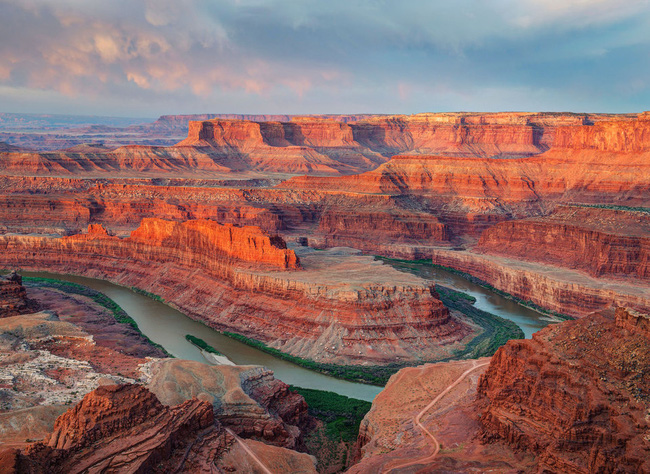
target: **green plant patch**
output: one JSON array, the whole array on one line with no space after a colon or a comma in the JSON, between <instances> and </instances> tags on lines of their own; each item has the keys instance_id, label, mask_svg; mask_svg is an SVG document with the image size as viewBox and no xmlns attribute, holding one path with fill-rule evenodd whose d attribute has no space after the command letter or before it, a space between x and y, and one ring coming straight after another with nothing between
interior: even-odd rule
<instances>
[{"instance_id":1,"label":"green plant patch","mask_svg":"<svg viewBox=\"0 0 650 474\"><path fill-rule=\"evenodd\" d=\"M392 375L402 368L408 366L408 364L392 364L384 366L345 366L341 365L317 362L291 355L270 347L261 341L238 334L224 331L222 334L277 357L308 369L320 372L337 378L380 386L384 386L390 377Z\"/></svg>"},{"instance_id":2,"label":"green plant patch","mask_svg":"<svg viewBox=\"0 0 650 474\"><path fill-rule=\"evenodd\" d=\"M188 334L185 335L185 339L194 345L203 350L207 352L215 354L220 356L224 356L220 352L203 340L193 335Z\"/></svg>"},{"instance_id":3,"label":"green plant patch","mask_svg":"<svg viewBox=\"0 0 650 474\"><path fill-rule=\"evenodd\" d=\"M327 437L336 441L354 442L357 438L361 421L371 407L371 402L351 398L331 392L292 386L290 386L292 390L297 392L304 397L309 409L309 413L325 423Z\"/></svg>"},{"instance_id":4,"label":"green plant patch","mask_svg":"<svg viewBox=\"0 0 650 474\"><path fill-rule=\"evenodd\" d=\"M165 301L162 297L158 295L142 289L133 286L132 285L131 290L137 293L148 297L154 300L164 303Z\"/></svg>"}]
</instances>

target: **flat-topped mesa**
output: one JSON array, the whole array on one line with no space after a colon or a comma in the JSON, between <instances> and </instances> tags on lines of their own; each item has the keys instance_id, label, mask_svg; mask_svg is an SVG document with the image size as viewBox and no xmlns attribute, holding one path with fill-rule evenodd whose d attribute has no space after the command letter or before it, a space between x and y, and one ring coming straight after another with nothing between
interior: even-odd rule
<instances>
[{"instance_id":1,"label":"flat-topped mesa","mask_svg":"<svg viewBox=\"0 0 650 474\"><path fill-rule=\"evenodd\" d=\"M276 117L281 121L247 120L216 118L189 122L187 138L170 147L128 146L109 151L100 147L89 147L51 153L3 153L0 168L11 174L58 175L78 174L95 175L131 175L134 170L157 176L168 176L173 173L222 175L234 172L250 171L276 173L346 175L355 174L374 169L392 156L400 154L435 155L482 158L521 158L540 154L553 147L559 150L575 149L616 150L648 150L646 145L635 146L636 141L646 142L647 130L645 116L615 115L524 113L483 114L479 113L428 114L363 117L334 116Z\"/></svg>"},{"instance_id":2,"label":"flat-topped mesa","mask_svg":"<svg viewBox=\"0 0 650 474\"><path fill-rule=\"evenodd\" d=\"M176 146L200 146L225 147L242 151L249 151L262 147L287 147L291 146L316 147L346 147L354 145L352 130L349 125L334 120L309 117L297 117L288 122L258 122L242 120L215 119L203 121L190 121L189 126L188 137Z\"/></svg>"},{"instance_id":3,"label":"flat-topped mesa","mask_svg":"<svg viewBox=\"0 0 650 474\"><path fill-rule=\"evenodd\" d=\"M260 123L256 122L240 120L216 119L204 121L190 121L189 126L188 137L176 145L177 147L190 146L199 146L224 147L243 151L264 145L260 129Z\"/></svg>"},{"instance_id":4,"label":"flat-topped mesa","mask_svg":"<svg viewBox=\"0 0 650 474\"><path fill-rule=\"evenodd\" d=\"M613 121L598 122L594 124L575 127L561 127L556 130L553 148L563 148L583 150L594 150L614 152L650 152L650 124L647 113L639 115L637 120Z\"/></svg>"},{"instance_id":5,"label":"flat-topped mesa","mask_svg":"<svg viewBox=\"0 0 650 474\"><path fill-rule=\"evenodd\" d=\"M137 229L133 231L127 241L143 247L143 252L152 251L151 246L161 249L167 259L171 250L176 250L192 261L183 262L189 265L196 264L206 264L208 259L220 256L226 256L236 260L266 265L283 270L294 270L300 268L299 260L294 251L287 248L283 239L278 236L271 236L253 226L238 227L231 224L222 224L204 219L186 221L181 223L154 218L145 218Z\"/></svg>"},{"instance_id":6,"label":"flat-topped mesa","mask_svg":"<svg viewBox=\"0 0 650 474\"><path fill-rule=\"evenodd\" d=\"M454 113L444 114L425 113L413 115L375 116L360 120L346 122L337 117L332 118L311 116L291 117L290 121L256 121L219 118L190 122L188 136L176 146L210 147L246 153L266 147L280 148L303 147L319 151L329 148L328 155L334 158L334 149L341 153L353 149L376 164L395 154L441 154L449 156L492 157L522 157L535 155L547 150L553 141L556 128L566 126L573 128L592 121L584 114L501 113L494 114ZM350 157L336 156L346 164ZM383 155L383 160L376 156Z\"/></svg>"},{"instance_id":7,"label":"flat-topped mesa","mask_svg":"<svg viewBox=\"0 0 650 474\"><path fill-rule=\"evenodd\" d=\"M283 183L282 187L305 190L338 191L353 190L358 193L425 194L437 201L444 199L457 199L465 206L470 200L481 199L472 206L489 208L496 200L520 203L561 198L566 192L573 201L609 203L622 199L623 192L628 203L647 202L647 193L650 189L650 121L631 117L629 120L599 121L592 125L572 125L556 127L553 147L543 154L515 159L496 159L456 156L447 150L440 150L435 154L423 147L418 148L419 154L397 154L376 169L358 175L330 178L307 176L295 177ZM607 159L603 157L602 152L608 153ZM359 122L356 127L367 122Z\"/></svg>"}]
</instances>

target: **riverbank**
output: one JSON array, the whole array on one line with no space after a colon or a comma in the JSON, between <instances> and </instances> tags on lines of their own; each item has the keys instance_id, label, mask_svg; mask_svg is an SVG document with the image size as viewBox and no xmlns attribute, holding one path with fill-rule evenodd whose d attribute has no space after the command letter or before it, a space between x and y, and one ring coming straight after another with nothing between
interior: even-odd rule
<instances>
[{"instance_id":1,"label":"riverbank","mask_svg":"<svg viewBox=\"0 0 650 474\"><path fill-rule=\"evenodd\" d=\"M431 259L408 260L387 258L389 257L375 256L379 260L390 264L394 267L399 269L399 264L428 266L430 268L443 270L457 275L464 279L514 302L524 307L550 317L557 318L557 322L574 319L572 316L554 311L539 305L529 300L524 300L514 295L494 287L485 281L466 272L450 267L432 263Z\"/></svg>"},{"instance_id":2,"label":"riverbank","mask_svg":"<svg viewBox=\"0 0 650 474\"><path fill-rule=\"evenodd\" d=\"M108 281L72 275L24 271L20 272L27 277L35 277L61 280L86 286L102 293L114 301L136 321L140 330L154 342L161 345L172 355L177 358L205 362L205 358L200 349L186 340L184 336L189 333L198 336L227 357L237 365L260 365L274 371L276 377L290 384L318 390L329 390L353 398L370 401L381 391L381 387L360 383L351 382L310 370L273 356L221 334L201 321L194 320L172 307L168 302L164 303L134 290L127 286L122 286Z\"/></svg>"},{"instance_id":3,"label":"riverbank","mask_svg":"<svg viewBox=\"0 0 650 474\"><path fill-rule=\"evenodd\" d=\"M25 287L43 287L50 288L64 292L87 297L96 303L105 308L110 312L118 323L128 324L142 336L148 344L162 351L167 357L173 357L173 355L169 354L162 345L155 343L144 334L140 329L136 321L132 318L115 302L100 292L79 284L62 280L48 278L32 277L25 276L22 281Z\"/></svg>"},{"instance_id":4,"label":"riverbank","mask_svg":"<svg viewBox=\"0 0 650 474\"><path fill-rule=\"evenodd\" d=\"M454 301L460 293L455 291L456 298L451 294L445 293L443 303L452 310L460 311L474 323L482 328L482 332L469 342L467 346L449 357L413 362L395 363L379 366L351 366L323 363L291 355L271 347L260 341L243 335L225 331L219 333L225 336L271 356L311 371L342 380L382 388L393 374L405 367L434 362L490 356L509 339L522 338L523 334L509 321L476 308L467 302L467 295L459 301ZM116 286L135 293L162 305L174 307L168 302L164 302L160 296L145 290L112 284ZM39 278L44 282L58 282L71 289L85 288L79 284L48 278ZM138 326L119 305L113 302L119 315L130 319L130 324ZM201 347L194 345L201 356L201 361L206 359ZM201 322L197 321L207 331L216 331ZM226 356L229 362L237 364L232 358ZM161 347L165 346L151 341ZM72 277L78 279L83 277Z\"/></svg>"}]
</instances>

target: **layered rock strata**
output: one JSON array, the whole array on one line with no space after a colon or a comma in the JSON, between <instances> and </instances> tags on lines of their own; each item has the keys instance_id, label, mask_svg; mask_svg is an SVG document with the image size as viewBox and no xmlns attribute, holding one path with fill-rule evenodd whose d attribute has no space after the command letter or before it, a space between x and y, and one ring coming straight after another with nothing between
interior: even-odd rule
<instances>
[{"instance_id":1,"label":"layered rock strata","mask_svg":"<svg viewBox=\"0 0 650 474\"><path fill-rule=\"evenodd\" d=\"M502 440L515 448L530 451L537 456L538 470L542 472L650 472L650 445L647 434L650 429L647 415L650 408L650 348L647 329L648 316L619 308L615 318L599 315L548 327L534 335L532 340L510 341L493 356L490 366L478 384L478 400L485 408L480 420L482 437L485 441Z\"/></svg>"},{"instance_id":2,"label":"layered rock strata","mask_svg":"<svg viewBox=\"0 0 650 474\"><path fill-rule=\"evenodd\" d=\"M582 270L597 278L601 276L650 280L650 214L644 212L571 206L562 207L545 217L509 221L500 223L486 230L481 236L476 251Z\"/></svg>"},{"instance_id":3,"label":"layered rock strata","mask_svg":"<svg viewBox=\"0 0 650 474\"><path fill-rule=\"evenodd\" d=\"M126 146L111 150L94 147L71 148L67 151L43 153L4 153L2 162L5 172L13 174L78 174L95 175L143 173L160 176L176 173L197 174L217 176L235 172L299 173L335 175L357 173L373 169L395 154L433 154L449 156L512 158L532 156L548 150L558 134L557 146L580 146L583 141L612 142L617 132L600 121L614 118L624 125L635 116L603 116L580 114L499 113L493 114L449 113L387 116L230 117L224 118L204 116L193 122L187 117L163 118L154 125L133 127L133 132L163 134L157 141L165 141L171 131L177 129L178 123L189 124L187 138L173 147L154 147L145 145L156 140L135 140L143 145ZM641 128L621 146L599 145L595 149L618 151L630 141L644 136Z\"/></svg>"},{"instance_id":4,"label":"layered rock strata","mask_svg":"<svg viewBox=\"0 0 650 474\"><path fill-rule=\"evenodd\" d=\"M648 208L650 161L647 114L624 116L553 114L428 114L409 117L374 117L352 123L313 119L274 122L217 120L196 122L186 145L168 151L179 159L164 165L139 148L139 161L124 161L124 167L146 173L153 168L178 180L173 183L157 178L115 179L121 172L105 157L96 159L108 172L102 181L74 178L47 178L43 181L17 176L2 178L0 220L7 231L73 234L90 223L103 223L120 233L131 232L143 218L159 216L178 221L208 217L232 224L253 224L292 239L306 236L309 245L323 248L348 244L371 253L403 258L429 258L439 247L471 249L486 232L475 251L519 261L522 268L531 263L557 267L558 277L561 268L585 271L600 278L595 288L580 280L579 286L556 285L554 290L532 291L522 282L493 277L489 282L503 282L502 290L562 312L584 314L613 302L644 305L638 299L620 299L608 292L613 279L625 278L632 283L632 297L647 280L647 227L631 208ZM181 179L184 167L201 168L199 160L184 162L180 155L198 153L214 164L234 171L233 176L241 177L257 166L249 155L263 149L259 158L283 166L273 153L318 153L331 160L330 151L362 147L385 159L394 152L423 153L440 152L451 129L463 135L451 141L465 150L465 156L401 155L369 172L353 176L293 178L273 188L245 185L224 187L196 177ZM525 144L531 128L533 144L542 154L525 158L489 159L484 144ZM58 175L92 169L95 163L48 168L49 160L36 156L35 169ZM571 216L558 207L568 203L614 207L623 209L581 210ZM586 287L587 300L584 309L571 302ZM472 256L477 266L490 260ZM219 165L209 154L223 155ZM470 258L460 254L447 262ZM552 294L549 306L542 300ZM15 173L23 166L16 161ZM9 167L13 157L3 161Z\"/></svg>"},{"instance_id":5,"label":"layered rock strata","mask_svg":"<svg viewBox=\"0 0 650 474\"><path fill-rule=\"evenodd\" d=\"M214 469L231 472L238 471L237 466L247 466L246 472L265 472L267 458L280 458L273 461L296 472L316 472L309 456L278 448L268 447L266 456L244 462L243 457L250 453L237 452L242 441L225 431L213 415L212 407L208 402L192 399L173 407L165 407L149 390L137 385L113 385L101 387L90 393L76 406L58 418L53 431L46 443L38 443L20 451L10 450L0 454L6 468L16 472L53 473L110 472L210 472Z\"/></svg>"},{"instance_id":6,"label":"layered rock strata","mask_svg":"<svg viewBox=\"0 0 650 474\"><path fill-rule=\"evenodd\" d=\"M107 279L126 286L135 286L158 294L170 304L218 329L237 332L266 342L271 346L301 357L327 362L360 364L383 363L399 360L436 359L465 344L474 331L468 326L453 318L439 300L433 286L417 277L404 274L373 260L345 249L319 253L307 248L300 249L302 270L286 271L297 265L296 254L263 234L248 228L240 229L202 221L191 221L181 224L158 220L145 220L142 226L126 239L108 235L101 229L93 226L88 234L60 238L6 235L0 239L2 265L15 265L18 261L23 268L43 269ZM217 241L221 233L233 241ZM268 262L266 266L250 261Z\"/></svg>"},{"instance_id":7,"label":"layered rock strata","mask_svg":"<svg viewBox=\"0 0 650 474\"><path fill-rule=\"evenodd\" d=\"M272 372L256 366L213 366L191 361L173 359L154 362L148 370L151 374L148 387L164 405L173 406L195 397L209 402L213 405L215 416L221 423L243 438L252 439L288 448L296 448L302 445L304 432L308 430L314 422L307 413L307 406L304 400L299 394L290 391L288 385L274 378Z\"/></svg>"}]
</instances>

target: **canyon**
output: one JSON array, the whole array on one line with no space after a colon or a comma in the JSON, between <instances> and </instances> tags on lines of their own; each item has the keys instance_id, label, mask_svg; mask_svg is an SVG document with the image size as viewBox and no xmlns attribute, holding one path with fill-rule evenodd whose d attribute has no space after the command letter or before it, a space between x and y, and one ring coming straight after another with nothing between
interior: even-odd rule
<instances>
[{"instance_id":1,"label":"canyon","mask_svg":"<svg viewBox=\"0 0 650 474\"><path fill-rule=\"evenodd\" d=\"M115 309L100 294L86 288L54 281L28 279L28 287L21 286L23 299L38 307L39 312L0 318L0 457L3 472L83 472L89 467L131 472L156 469L175 469L179 472L194 472L215 465L230 472L265 472L270 469L286 472L315 472L313 458L293 450L302 447L304 433L312 429L315 422L308 414L304 399L262 367L250 366L213 366L203 363L169 358L129 324L116 322Z\"/></svg>"},{"instance_id":2,"label":"canyon","mask_svg":"<svg viewBox=\"0 0 650 474\"><path fill-rule=\"evenodd\" d=\"M88 224L101 223L120 235L128 235L144 218L156 217L178 221L207 218L240 226L253 225L291 241L300 240L315 248L350 246L368 253L406 259L436 259L435 263L467 271L485 266L489 256L500 257L535 266L568 269L594 277L573 289L569 282L535 283L541 294L530 294L518 276L514 282L482 272L476 276L492 286L560 313L579 314L605 307L610 301L647 308L647 196L650 189L648 114L631 115L502 113L498 114L464 114L366 117L348 122L334 118L292 117L287 122L222 119L191 121L188 137L173 147L101 153L4 154L0 219L5 232L79 234ZM575 300L583 290L599 301L576 313ZM607 288L622 279L634 288L630 295ZM574 293L563 301L548 301L556 291ZM309 176L328 172L329 177Z\"/></svg>"},{"instance_id":3,"label":"canyon","mask_svg":"<svg viewBox=\"0 0 650 474\"><path fill-rule=\"evenodd\" d=\"M243 334L289 354L319 362L342 364L385 364L396 361L435 360L449 355L469 342L478 330L451 315L441 302L433 286L421 279L397 271L382 263L349 250L318 252L305 248L288 249L281 238L267 235L255 227L237 227L206 220L194 220L178 223L156 219L144 219L142 225L125 238L109 235L103 227L91 224L88 233L57 238L50 237L6 235L0 238L1 260L3 266L47 270L106 279L128 287L136 287L157 294L169 304L217 329Z\"/></svg>"},{"instance_id":4,"label":"canyon","mask_svg":"<svg viewBox=\"0 0 650 474\"><path fill-rule=\"evenodd\" d=\"M416 470L434 471L641 472L648 471L648 314L650 310L650 114L503 113L334 116L165 116L151 124L129 125L125 130L166 143L119 144L75 143L58 150L48 145L36 152L17 139L0 150L0 268L47 271L103 279L153 294L194 319L304 362L373 371L377 366L396 371L362 423L349 472ZM93 449L104 450L115 435L136 442L147 430L128 423L85 434L72 426L96 403L133 394L169 428L167 439L148 438L150 458L132 459L129 441L116 458L147 464L200 466L205 462L251 463L246 447L279 463L279 470L314 470L312 459L289 450L304 450L304 435L314 427L303 399L261 367L218 366L171 359L126 328L91 324L82 312L102 312L80 297L62 304L60 291L42 286L25 290L18 274L0 280L0 310L12 335L18 326L31 348L7 366L14 373L22 360L52 362L38 350L65 359L66 374L45 373L74 408L54 425L63 408L46 409L46 424L34 424L34 434L17 433L6 456L17 466L88 462ZM469 317L444 305L434 282L394 269L372 255L443 267L560 319L575 318L536 332L532 339L509 341L479 360L453 360L486 330ZM43 388L28 389L18 383L19 394L6 399L11 410L35 410ZM43 327L61 344L46 344L30 332ZM112 134L114 129L88 129L79 134ZM65 383L78 377L84 388L70 389ZM159 446L190 446L185 454ZM119 343L118 331L128 332L127 342ZM27 447L26 438L47 440ZM139 408L124 418L137 419ZM74 305L75 317L63 316Z\"/></svg>"}]
</instances>

